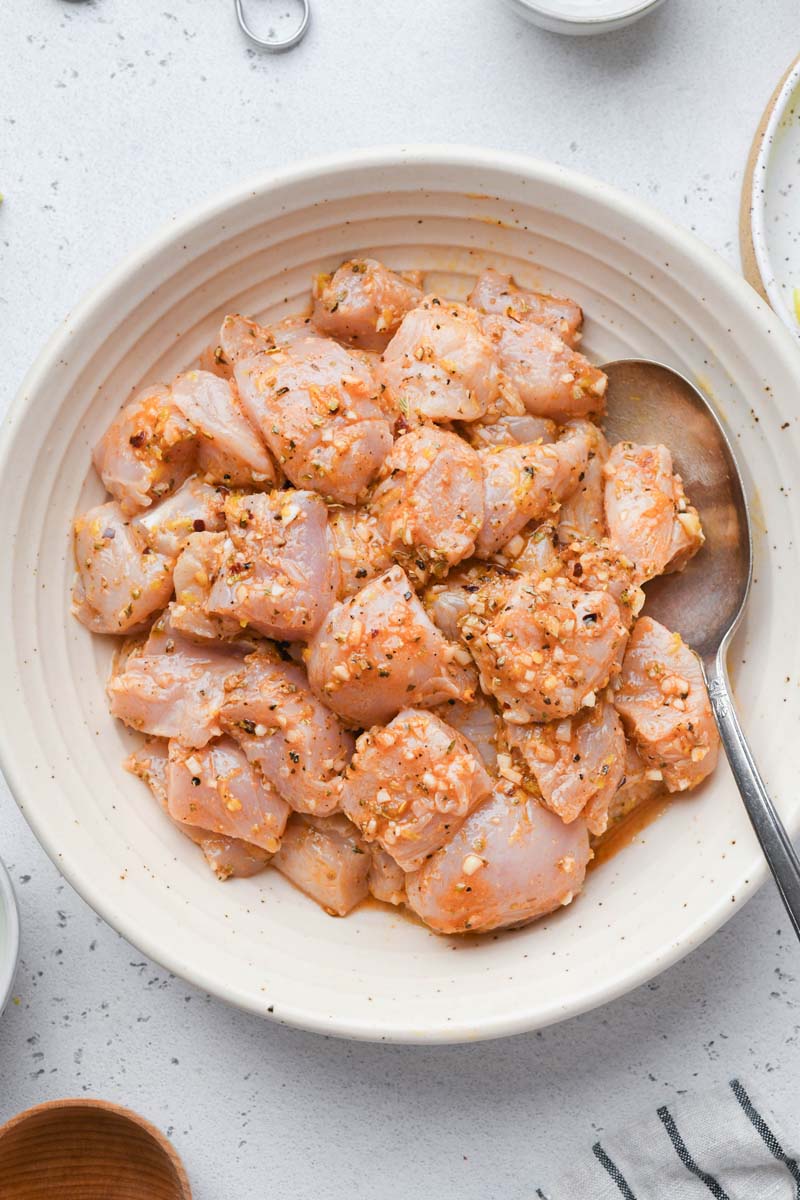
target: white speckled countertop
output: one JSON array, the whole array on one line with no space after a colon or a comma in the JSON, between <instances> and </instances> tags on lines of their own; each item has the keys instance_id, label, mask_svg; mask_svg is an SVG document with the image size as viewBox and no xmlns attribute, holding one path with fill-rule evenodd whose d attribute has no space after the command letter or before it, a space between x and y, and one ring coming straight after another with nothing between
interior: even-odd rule
<instances>
[{"instance_id":1,"label":"white speckled countertop","mask_svg":"<svg viewBox=\"0 0 800 1200\"><path fill-rule=\"evenodd\" d=\"M152 229L185 206L256 170L347 147L391 141L472 141L542 156L603 178L647 200L736 262L739 184L752 132L774 84L795 52L796 0L669 0L655 15L622 33L586 40L561 39L522 24L499 0L314 0L315 23L302 47L281 58L260 55L244 44L234 20L232 0L170 0L132 5L119 0L1 0L3 53L0 100L0 316L3 357L0 404L7 403L44 339L82 294ZM276 1027L226 1008L164 973L104 925L57 875L4 790L0 794L0 851L12 874L22 908L23 954L14 1000L0 1026L0 1122L25 1106L71 1093L102 1096L136 1108L167 1131L185 1158L199 1200L231 1196L348 1196L526 1197L599 1132L686 1090L739 1075L759 1081L777 1108L796 1109L800 1071L800 949L769 885L710 942L648 986L596 1012L535 1035L475 1046L425 1049L349 1044ZM252 11L285 11L295 0L249 0Z\"/></svg>"}]
</instances>

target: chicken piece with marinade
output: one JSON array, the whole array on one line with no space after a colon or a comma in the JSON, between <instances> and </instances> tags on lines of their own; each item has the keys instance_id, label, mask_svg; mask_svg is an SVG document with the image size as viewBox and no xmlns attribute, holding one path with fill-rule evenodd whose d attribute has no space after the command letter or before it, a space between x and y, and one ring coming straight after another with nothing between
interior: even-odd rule
<instances>
[{"instance_id":1,"label":"chicken piece with marinade","mask_svg":"<svg viewBox=\"0 0 800 1200\"><path fill-rule=\"evenodd\" d=\"M472 933L525 924L570 903L581 890L591 854L586 826L580 817L568 825L508 781L499 780L492 793L467 818L453 837L416 871L406 877L408 906L432 929L444 934Z\"/></svg>"},{"instance_id":2,"label":"chicken piece with marinade","mask_svg":"<svg viewBox=\"0 0 800 1200\"><path fill-rule=\"evenodd\" d=\"M323 337L302 337L274 351L238 361L233 371L244 411L258 429L286 476L296 487L316 491L330 501L353 504L372 481L392 444L392 432L396 414L382 395L366 357Z\"/></svg>"},{"instance_id":3,"label":"chicken piece with marinade","mask_svg":"<svg viewBox=\"0 0 800 1200\"><path fill-rule=\"evenodd\" d=\"M687 501L680 476L673 473L672 455L664 445L644 446L621 441L612 448L605 467L605 514L610 541L634 564L636 583L640 584L660 574L681 569L700 548L704 538L697 511Z\"/></svg>"},{"instance_id":4,"label":"chicken piece with marinade","mask_svg":"<svg viewBox=\"0 0 800 1200\"><path fill-rule=\"evenodd\" d=\"M294 814L290 819L282 839L281 847L272 864L289 880L324 909L329 915L344 916L369 895L369 880L373 861L368 847L354 826L341 814L324 817L312 817Z\"/></svg>"},{"instance_id":5,"label":"chicken piece with marinade","mask_svg":"<svg viewBox=\"0 0 800 1200\"><path fill-rule=\"evenodd\" d=\"M341 264L332 275L322 274L315 277L312 291L314 303L312 321L320 333L368 351L382 351L396 331L404 315L418 304L422 298L419 272L412 275L396 273L373 258L350 260Z\"/></svg>"},{"instance_id":6,"label":"chicken piece with marinade","mask_svg":"<svg viewBox=\"0 0 800 1200\"><path fill-rule=\"evenodd\" d=\"M528 578L500 579L486 585L470 597L468 613L460 619L461 636L478 666L481 687L501 704L506 721L516 724L564 719L595 703L596 695L618 670L627 635L616 601L607 593L583 591L562 579L547 576L538 582Z\"/></svg>"},{"instance_id":7,"label":"chicken piece with marinade","mask_svg":"<svg viewBox=\"0 0 800 1200\"><path fill-rule=\"evenodd\" d=\"M714 770L718 758L719 737L700 662L678 633L673 633L651 618L643 616L636 621L626 650L614 702L629 735L655 775L659 771L669 792L682 791L695 787Z\"/></svg>"},{"instance_id":8,"label":"chicken piece with marinade","mask_svg":"<svg viewBox=\"0 0 800 1200\"><path fill-rule=\"evenodd\" d=\"M119 503L124 514L133 514L180 487L193 471L197 450L197 432L176 405L169 386L156 385L140 391L119 413L96 446L94 453L94 464L106 488Z\"/></svg>"},{"instance_id":9,"label":"chicken piece with marinade","mask_svg":"<svg viewBox=\"0 0 800 1200\"><path fill-rule=\"evenodd\" d=\"M430 574L441 577L453 566L473 553L476 539L484 520L483 474L479 454L454 433L428 426L400 435L385 461L368 505L393 556L413 579L424 580Z\"/></svg>"},{"instance_id":10,"label":"chicken piece with marinade","mask_svg":"<svg viewBox=\"0 0 800 1200\"><path fill-rule=\"evenodd\" d=\"M486 268L478 278L467 300L468 305L485 314L503 316L520 324L531 323L545 327L557 335L569 346L574 346L580 339L580 330L583 320L583 314L579 305L572 300L546 293L520 288L509 274L504 274L492 268Z\"/></svg>"},{"instance_id":11,"label":"chicken piece with marinade","mask_svg":"<svg viewBox=\"0 0 800 1200\"><path fill-rule=\"evenodd\" d=\"M222 553L220 570L210 590L206 606L210 616L238 620L242 627L249 626L268 637L286 641L307 641L316 631L335 600L337 580L325 504L315 492L289 489L268 494L230 495L225 506L228 534Z\"/></svg>"},{"instance_id":12,"label":"chicken piece with marinade","mask_svg":"<svg viewBox=\"0 0 800 1200\"><path fill-rule=\"evenodd\" d=\"M379 381L384 384L395 405L411 425L423 420L436 422L473 421L484 416L499 400L503 383L495 348L482 329L480 319L474 311L462 305L432 296L426 296L422 303L407 314L384 352L378 371Z\"/></svg>"},{"instance_id":13,"label":"chicken piece with marinade","mask_svg":"<svg viewBox=\"0 0 800 1200\"><path fill-rule=\"evenodd\" d=\"M272 854L277 852L291 809L250 762L237 744L230 737L220 737L201 749L187 747L176 741L170 741L167 777L168 813L177 821L222 836L246 841Z\"/></svg>"},{"instance_id":14,"label":"chicken piece with marinade","mask_svg":"<svg viewBox=\"0 0 800 1200\"><path fill-rule=\"evenodd\" d=\"M472 809L491 791L491 781L473 744L431 712L409 708L400 712L388 725L373 728L358 738L354 755L346 774L342 802L343 810L369 843L376 840L404 871L415 870L455 832Z\"/></svg>"},{"instance_id":15,"label":"chicken piece with marinade","mask_svg":"<svg viewBox=\"0 0 800 1200\"><path fill-rule=\"evenodd\" d=\"M376 520L364 506L334 506L329 507L328 524L337 574L336 599L343 600L359 591L366 583L382 574L392 566L393 558Z\"/></svg>"},{"instance_id":16,"label":"chicken piece with marinade","mask_svg":"<svg viewBox=\"0 0 800 1200\"><path fill-rule=\"evenodd\" d=\"M223 881L233 877L246 878L263 871L273 854L259 846L239 839L213 833L196 825L186 823L171 816L168 809L167 776L169 761L169 744L165 739L149 738L125 760L123 767L147 784L159 804L175 826L201 849L208 864L218 879Z\"/></svg>"},{"instance_id":17,"label":"chicken piece with marinade","mask_svg":"<svg viewBox=\"0 0 800 1200\"><path fill-rule=\"evenodd\" d=\"M73 588L72 613L94 633L127 634L142 629L149 618L167 605L172 593L172 572L175 558L154 552L143 534L122 511L118 502L111 501L88 511L75 520L75 558L77 573Z\"/></svg>"},{"instance_id":18,"label":"chicken piece with marinade","mask_svg":"<svg viewBox=\"0 0 800 1200\"><path fill-rule=\"evenodd\" d=\"M309 689L305 672L297 665L280 661L266 648L246 658L242 672L230 682L222 712L222 725L238 742L247 756L294 810L314 815L327 816L339 807L342 788L342 774L352 756L354 741L337 718Z\"/></svg>"},{"instance_id":19,"label":"chicken piece with marinade","mask_svg":"<svg viewBox=\"0 0 800 1200\"><path fill-rule=\"evenodd\" d=\"M607 828L609 807L623 777L625 768L625 738L621 722L613 705L599 696L593 707L584 709L573 717L545 724L507 725L507 738L510 749L518 754L526 774L533 777L545 805L568 824L582 815L591 834L600 836Z\"/></svg>"},{"instance_id":20,"label":"chicken piece with marinade","mask_svg":"<svg viewBox=\"0 0 800 1200\"><path fill-rule=\"evenodd\" d=\"M227 489L210 485L194 474L173 493L132 518L131 525L141 532L150 548L158 554L173 558L179 555L194 532L217 532L225 528L224 506Z\"/></svg>"},{"instance_id":21,"label":"chicken piece with marinade","mask_svg":"<svg viewBox=\"0 0 800 1200\"><path fill-rule=\"evenodd\" d=\"M334 607L309 646L307 662L309 682L316 695L344 720L361 729L388 721L408 705L431 706L449 699L470 699L475 695L476 682L469 655L463 647L448 641L430 620L404 571L396 565L353 596Z\"/></svg>"},{"instance_id":22,"label":"chicken piece with marinade","mask_svg":"<svg viewBox=\"0 0 800 1200\"><path fill-rule=\"evenodd\" d=\"M551 444L539 443L479 451L484 483L484 521L476 542L476 555L487 559L499 551L531 521L558 510L559 505L578 485L587 465L595 428L585 421L575 421L566 427L558 441Z\"/></svg>"},{"instance_id":23,"label":"chicken piece with marinade","mask_svg":"<svg viewBox=\"0 0 800 1200\"><path fill-rule=\"evenodd\" d=\"M245 487L266 490L279 484L279 474L261 436L243 411L234 384L208 371L194 370L178 376L172 386L173 403L197 431L197 471L206 481L234 488Z\"/></svg>"}]
</instances>

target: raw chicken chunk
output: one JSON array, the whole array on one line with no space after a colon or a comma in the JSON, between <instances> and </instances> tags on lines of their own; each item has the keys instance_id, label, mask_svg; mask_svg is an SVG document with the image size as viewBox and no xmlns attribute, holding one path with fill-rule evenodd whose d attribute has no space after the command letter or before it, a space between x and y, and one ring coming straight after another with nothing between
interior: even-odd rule
<instances>
[{"instance_id":1,"label":"raw chicken chunk","mask_svg":"<svg viewBox=\"0 0 800 1200\"><path fill-rule=\"evenodd\" d=\"M485 314L504 316L519 323L532 323L545 326L569 345L574 345L580 338L579 331L583 321L583 314L580 306L571 300L518 287L510 276L488 267L478 278L467 300L468 305Z\"/></svg>"},{"instance_id":2,"label":"raw chicken chunk","mask_svg":"<svg viewBox=\"0 0 800 1200\"><path fill-rule=\"evenodd\" d=\"M331 341L316 337L305 337L273 352L238 361L234 374L244 410L261 433L288 478L299 488L309 488L334 501L352 504L372 480L391 446L394 415L379 398L379 389L365 358Z\"/></svg>"},{"instance_id":3,"label":"raw chicken chunk","mask_svg":"<svg viewBox=\"0 0 800 1200\"><path fill-rule=\"evenodd\" d=\"M172 593L172 571L174 559L152 551L141 533L123 513L118 503L113 501L89 510L75 521L75 556L77 575L73 589L72 611L79 620L95 633L130 633L142 628L147 619L166 606Z\"/></svg>"},{"instance_id":4,"label":"raw chicken chunk","mask_svg":"<svg viewBox=\"0 0 800 1200\"><path fill-rule=\"evenodd\" d=\"M296 814L291 817L283 837L280 849L272 864L293 883L323 907L330 915L343 916L368 896L372 857L368 847L352 824L341 814L312 818Z\"/></svg>"},{"instance_id":5,"label":"raw chicken chunk","mask_svg":"<svg viewBox=\"0 0 800 1200\"><path fill-rule=\"evenodd\" d=\"M493 346L501 368L511 387L517 391L528 412L560 422L573 418L602 413L604 408L607 380L603 372L549 329L533 322L521 323L505 316L488 316L483 319L483 327Z\"/></svg>"},{"instance_id":6,"label":"raw chicken chunk","mask_svg":"<svg viewBox=\"0 0 800 1200\"><path fill-rule=\"evenodd\" d=\"M339 806L342 788L341 774L350 760L353 750L353 738L342 727L334 714L316 699L309 689L304 671L298 666L274 660L268 652L262 651L247 658L244 670L229 688L222 714L223 726L236 738L247 756L294 810L326 817Z\"/></svg>"},{"instance_id":7,"label":"raw chicken chunk","mask_svg":"<svg viewBox=\"0 0 800 1200\"><path fill-rule=\"evenodd\" d=\"M502 722L489 701L480 693L472 703L451 700L431 710L444 722L455 729L466 738L477 751L484 765L491 775L496 775L498 755L497 742Z\"/></svg>"},{"instance_id":8,"label":"raw chicken chunk","mask_svg":"<svg viewBox=\"0 0 800 1200\"><path fill-rule=\"evenodd\" d=\"M588 460L575 489L562 505L558 519L558 539L564 545L578 540L600 541L606 533L604 497L605 483L604 467L609 455L608 444L601 430L592 425L587 431L590 438Z\"/></svg>"},{"instance_id":9,"label":"raw chicken chunk","mask_svg":"<svg viewBox=\"0 0 800 1200\"><path fill-rule=\"evenodd\" d=\"M170 817L174 825L201 848L208 864L218 879L223 880L233 877L249 877L263 870L273 856L268 851L245 841L216 834ZM167 774L169 762L168 742L164 739L148 738L142 746L125 760L123 767L147 783L160 805L169 817L167 797Z\"/></svg>"},{"instance_id":10,"label":"raw chicken chunk","mask_svg":"<svg viewBox=\"0 0 800 1200\"><path fill-rule=\"evenodd\" d=\"M681 569L702 544L704 539L697 511L687 503L680 477L673 474L671 453L664 445L642 446L622 441L613 447L605 467L605 510L609 536L614 545L635 564L636 583L642 583L666 571Z\"/></svg>"},{"instance_id":11,"label":"raw chicken chunk","mask_svg":"<svg viewBox=\"0 0 800 1200\"><path fill-rule=\"evenodd\" d=\"M493 929L523 924L570 903L582 887L590 852L587 828L580 817L569 825L502 779L489 797L473 811L453 837L416 872L407 876L407 902L426 924L440 933L484 932Z\"/></svg>"},{"instance_id":12,"label":"raw chicken chunk","mask_svg":"<svg viewBox=\"0 0 800 1200\"><path fill-rule=\"evenodd\" d=\"M404 315L420 302L422 295L416 279L411 279L393 271L374 259L367 258L344 262L332 275L322 274L315 278L313 288L314 307L312 320L317 329L323 334L371 351L382 351L397 329Z\"/></svg>"},{"instance_id":13,"label":"raw chicken chunk","mask_svg":"<svg viewBox=\"0 0 800 1200\"><path fill-rule=\"evenodd\" d=\"M384 353L378 376L407 420L413 424L421 418L433 421L473 421L483 416L500 398L502 379L494 347L482 329L478 314L464 306L428 295L420 305L407 314Z\"/></svg>"},{"instance_id":14,"label":"raw chicken chunk","mask_svg":"<svg viewBox=\"0 0 800 1200\"><path fill-rule=\"evenodd\" d=\"M192 476L171 495L160 501L132 519L131 525L142 534L150 548L160 555L175 558L181 551L194 531L218 531L225 528L224 505L226 492L224 488L219 489L204 482L196 476Z\"/></svg>"},{"instance_id":15,"label":"raw chicken chunk","mask_svg":"<svg viewBox=\"0 0 800 1200\"><path fill-rule=\"evenodd\" d=\"M479 455L454 433L426 426L400 436L385 460L369 506L393 555L413 578L425 579L429 573L440 577L452 566L473 553L476 539L484 520L483 477Z\"/></svg>"},{"instance_id":16,"label":"raw chicken chunk","mask_svg":"<svg viewBox=\"0 0 800 1200\"><path fill-rule=\"evenodd\" d=\"M661 770L653 767L643 759L633 743L626 738L624 778L613 797L608 813L608 822L610 830L636 808L653 800L666 792Z\"/></svg>"},{"instance_id":17,"label":"raw chicken chunk","mask_svg":"<svg viewBox=\"0 0 800 1200\"><path fill-rule=\"evenodd\" d=\"M362 728L388 721L407 705L432 705L450 698L467 699L474 695L476 681L468 667L469 657L462 648L446 640L430 620L403 570L397 565L349 599L335 606L311 643L307 665L309 681L316 694L342 718Z\"/></svg>"},{"instance_id":18,"label":"raw chicken chunk","mask_svg":"<svg viewBox=\"0 0 800 1200\"><path fill-rule=\"evenodd\" d=\"M607 828L609 806L623 777L625 768L625 740L622 725L613 705L598 697L594 708L585 709L573 717L548 723L506 727L509 746L520 754L526 772L533 777L546 806L568 824L583 815L590 833L598 836Z\"/></svg>"},{"instance_id":19,"label":"raw chicken chunk","mask_svg":"<svg viewBox=\"0 0 800 1200\"><path fill-rule=\"evenodd\" d=\"M491 791L491 781L475 748L463 736L432 713L408 707L398 714L387 726L372 729L358 737L355 753L346 775L342 804L345 814L355 823L369 842L377 841L405 872L416 869L453 834L476 804Z\"/></svg>"},{"instance_id":20,"label":"raw chicken chunk","mask_svg":"<svg viewBox=\"0 0 800 1200\"><path fill-rule=\"evenodd\" d=\"M382 574L392 566L392 556L374 517L364 508L332 506L329 510L328 518L334 558L338 573L336 589L337 599L342 600L356 593L370 580Z\"/></svg>"},{"instance_id":21,"label":"raw chicken chunk","mask_svg":"<svg viewBox=\"0 0 800 1200\"><path fill-rule=\"evenodd\" d=\"M124 513L132 514L179 487L194 469L197 445L197 432L176 406L169 387L158 385L140 391L120 412L95 448L94 464L106 488L119 502Z\"/></svg>"},{"instance_id":22,"label":"raw chicken chunk","mask_svg":"<svg viewBox=\"0 0 800 1200\"><path fill-rule=\"evenodd\" d=\"M239 746L230 737L222 737L201 749L187 747L175 741L170 741L167 780L168 809L171 816L179 822L229 837L245 840L273 854L277 851L290 811L289 806L251 764Z\"/></svg>"},{"instance_id":23,"label":"raw chicken chunk","mask_svg":"<svg viewBox=\"0 0 800 1200\"><path fill-rule=\"evenodd\" d=\"M189 747L201 747L221 733L220 711L226 696L226 683L241 669L243 657L250 649L232 644L223 647L189 641L174 630L166 614L156 624L142 651L130 655L120 669L113 672L107 687L111 714L133 728L151 735L176 739Z\"/></svg>"},{"instance_id":24,"label":"raw chicken chunk","mask_svg":"<svg viewBox=\"0 0 800 1200\"><path fill-rule=\"evenodd\" d=\"M402 905L406 900L405 886L406 874L393 858L376 842L369 846L372 858L368 879L369 891L375 899L394 905Z\"/></svg>"},{"instance_id":25,"label":"raw chicken chunk","mask_svg":"<svg viewBox=\"0 0 800 1200\"><path fill-rule=\"evenodd\" d=\"M209 612L208 603L214 580L221 570L223 554L228 541L224 533L199 532L191 535L176 562L173 574L175 600L170 609L170 622L174 629L191 639L230 640L242 635L241 621L231 616L220 616Z\"/></svg>"},{"instance_id":26,"label":"raw chicken chunk","mask_svg":"<svg viewBox=\"0 0 800 1200\"><path fill-rule=\"evenodd\" d=\"M221 569L210 590L206 610L213 616L237 619L242 626L250 626L266 636L289 641L310 639L335 601L337 578L328 529L326 505L315 492L288 490L268 494L230 495L225 507L229 536L223 548Z\"/></svg>"},{"instance_id":27,"label":"raw chicken chunk","mask_svg":"<svg viewBox=\"0 0 800 1200\"><path fill-rule=\"evenodd\" d=\"M449 641L458 642L460 638L459 619L467 612L470 596L477 592L482 585L495 577L496 568L478 560L463 564L458 568L450 572L443 582L430 584L423 594L423 602L426 610L436 626Z\"/></svg>"},{"instance_id":28,"label":"raw chicken chunk","mask_svg":"<svg viewBox=\"0 0 800 1200\"><path fill-rule=\"evenodd\" d=\"M594 427L584 421L576 421L569 425L557 442L550 444L535 444L484 450L479 453L484 479L484 522L477 539L476 552L479 557L487 558L496 553L530 521L558 508L558 504L576 488L587 466L594 437Z\"/></svg>"},{"instance_id":29,"label":"raw chicken chunk","mask_svg":"<svg viewBox=\"0 0 800 1200\"><path fill-rule=\"evenodd\" d=\"M594 704L597 692L607 684L612 674L618 670L627 634L616 603L608 593L583 591L559 579L546 578L537 583L524 577L487 585L470 598L469 612L460 622L462 636L479 668L481 687L504 707L505 720L518 724L539 721L560 720Z\"/></svg>"},{"instance_id":30,"label":"raw chicken chunk","mask_svg":"<svg viewBox=\"0 0 800 1200\"><path fill-rule=\"evenodd\" d=\"M178 376L172 384L172 402L198 432L197 470L207 481L231 487L271 488L279 482L276 467L260 435L241 409L235 389L229 381L207 371L195 370Z\"/></svg>"},{"instance_id":31,"label":"raw chicken chunk","mask_svg":"<svg viewBox=\"0 0 800 1200\"><path fill-rule=\"evenodd\" d=\"M465 423L459 432L477 449L486 449L537 443L550 443L556 441L558 428L555 422L526 413L520 414L506 414L490 420Z\"/></svg>"},{"instance_id":32,"label":"raw chicken chunk","mask_svg":"<svg viewBox=\"0 0 800 1200\"><path fill-rule=\"evenodd\" d=\"M206 350L200 359L202 370L211 371L222 378L232 379L235 362L275 348L275 341L269 329L251 319L238 314L229 314L224 318L220 330L218 343Z\"/></svg>"},{"instance_id":33,"label":"raw chicken chunk","mask_svg":"<svg viewBox=\"0 0 800 1200\"><path fill-rule=\"evenodd\" d=\"M699 660L680 637L649 617L641 616L634 626L623 662L615 703L627 730L643 759L656 771L660 771L669 791L683 791L694 787L713 771L718 757L719 737Z\"/></svg>"}]
</instances>

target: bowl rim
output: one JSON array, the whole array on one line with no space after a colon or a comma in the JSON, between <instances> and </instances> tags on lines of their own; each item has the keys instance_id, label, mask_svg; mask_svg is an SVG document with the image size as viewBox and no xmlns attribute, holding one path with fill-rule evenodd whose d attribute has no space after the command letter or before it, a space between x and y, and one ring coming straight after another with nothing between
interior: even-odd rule
<instances>
[{"instance_id":1,"label":"bowl rim","mask_svg":"<svg viewBox=\"0 0 800 1200\"><path fill-rule=\"evenodd\" d=\"M8 954L4 954L0 960L0 1016L3 1013L11 994L18 964L20 947L20 923L18 906L14 889L9 873L1 859L0 862L0 908L2 908L5 927L5 933L8 944Z\"/></svg>"},{"instance_id":2,"label":"bowl rim","mask_svg":"<svg viewBox=\"0 0 800 1200\"><path fill-rule=\"evenodd\" d=\"M598 202L687 258L716 282L739 312L769 335L772 355L800 376L800 351L793 337L744 278L700 239L644 203L606 183L561 166L521 154L455 143L383 145L308 159L281 169L267 169L191 206L183 215L165 223L90 289L50 337L28 371L8 412L0 438L0 473L8 468L10 450L32 393L40 388L67 350L73 326L88 323L127 278L195 229L249 198L358 171L427 166L475 172L498 171L530 182L565 188L588 203ZM412 1022L384 1024L378 1017L368 1020L324 1013L299 1002L282 1002L280 1012L271 1015L255 1005L245 989L229 985L201 965L188 966L116 904L90 878L74 870L34 806L29 809L26 802L33 789L24 754L19 755L0 720L0 764L16 801L43 848L68 882L108 924L156 962L198 987L244 1010L310 1031L353 1039L421 1044L472 1041L521 1033L575 1016L630 992L688 954L725 923L767 878L767 865L755 843L753 857L736 883L737 905L732 905L729 891L721 892L680 939L652 948L633 969L585 987L580 996L532 1015L529 1006L429 1029Z\"/></svg>"}]
</instances>

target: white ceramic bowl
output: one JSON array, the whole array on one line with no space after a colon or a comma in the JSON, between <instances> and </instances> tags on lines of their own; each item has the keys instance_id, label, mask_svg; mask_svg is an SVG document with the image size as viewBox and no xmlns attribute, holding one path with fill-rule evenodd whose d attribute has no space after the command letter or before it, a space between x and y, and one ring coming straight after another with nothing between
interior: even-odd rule
<instances>
[{"instance_id":1,"label":"white ceramic bowl","mask_svg":"<svg viewBox=\"0 0 800 1200\"><path fill-rule=\"evenodd\" d=\"M505 0L523 18L551 32L580 36L611 32L629 25L657 9L664 0Z\"/></svg>"},{"instance_id":2,"label":"white ceramic bowl","mask_svg":"<svg viewBox=\"0 0 800 1200\"><path fill-rule=\"evenodd\" d=\"M19 918L13 886L4 864L0 860L0 1015L2 1015L12 990L19 954Z\"/></svg>"},{"instance_id":3,"label":"white ceramic bowl","mask_svg":"<svg viewBox=\"0 0 800 1200\"><path fill-rule=\"evenodd\" d=\"M0 656L6 675L0 706L2 761L21 807L42 843L71 883L117 930L164 966L231 1003L299 1026L351 1037L417 1042L476 1039L535 1028L601 1004L660 972L718 928L764 877L764 867L725 765L700 794L677 800L643 839L593 874L575 905L522 931L478 940L439 938L401 916L371 907L334 921L272 871L248 881L215 882L196 849L171 826L140 783L123 772L119 764L134 739L107 715L103 690L113 645L88 633L68 614L71 515L102 495L90 467L90 449L132 387L176 373L210 341L227 310L278 315L304 303L312 273L367 249L397 268L426 267L453 295L463 295L485 263L514 271L519 280L577 297L588 313L585 349L600 361L633 354L663 359L699 382L715 400L741 453L755 517L756 579L748 620L732 654L734 681L752 746L790 830L800 825L800 800L789 746L797 730L800 639L793 635L797 606L798 499L792 486L800 471L795 401L800 362L793 340L754 292L707 248L639 203L588 179L528 159L468 148L434 147L368 151L257 178L169 225L98 288L56 333L30 372L7 422L0 468L0 538L7 568L0 577Z\"/></svg>"}]
</instances>

